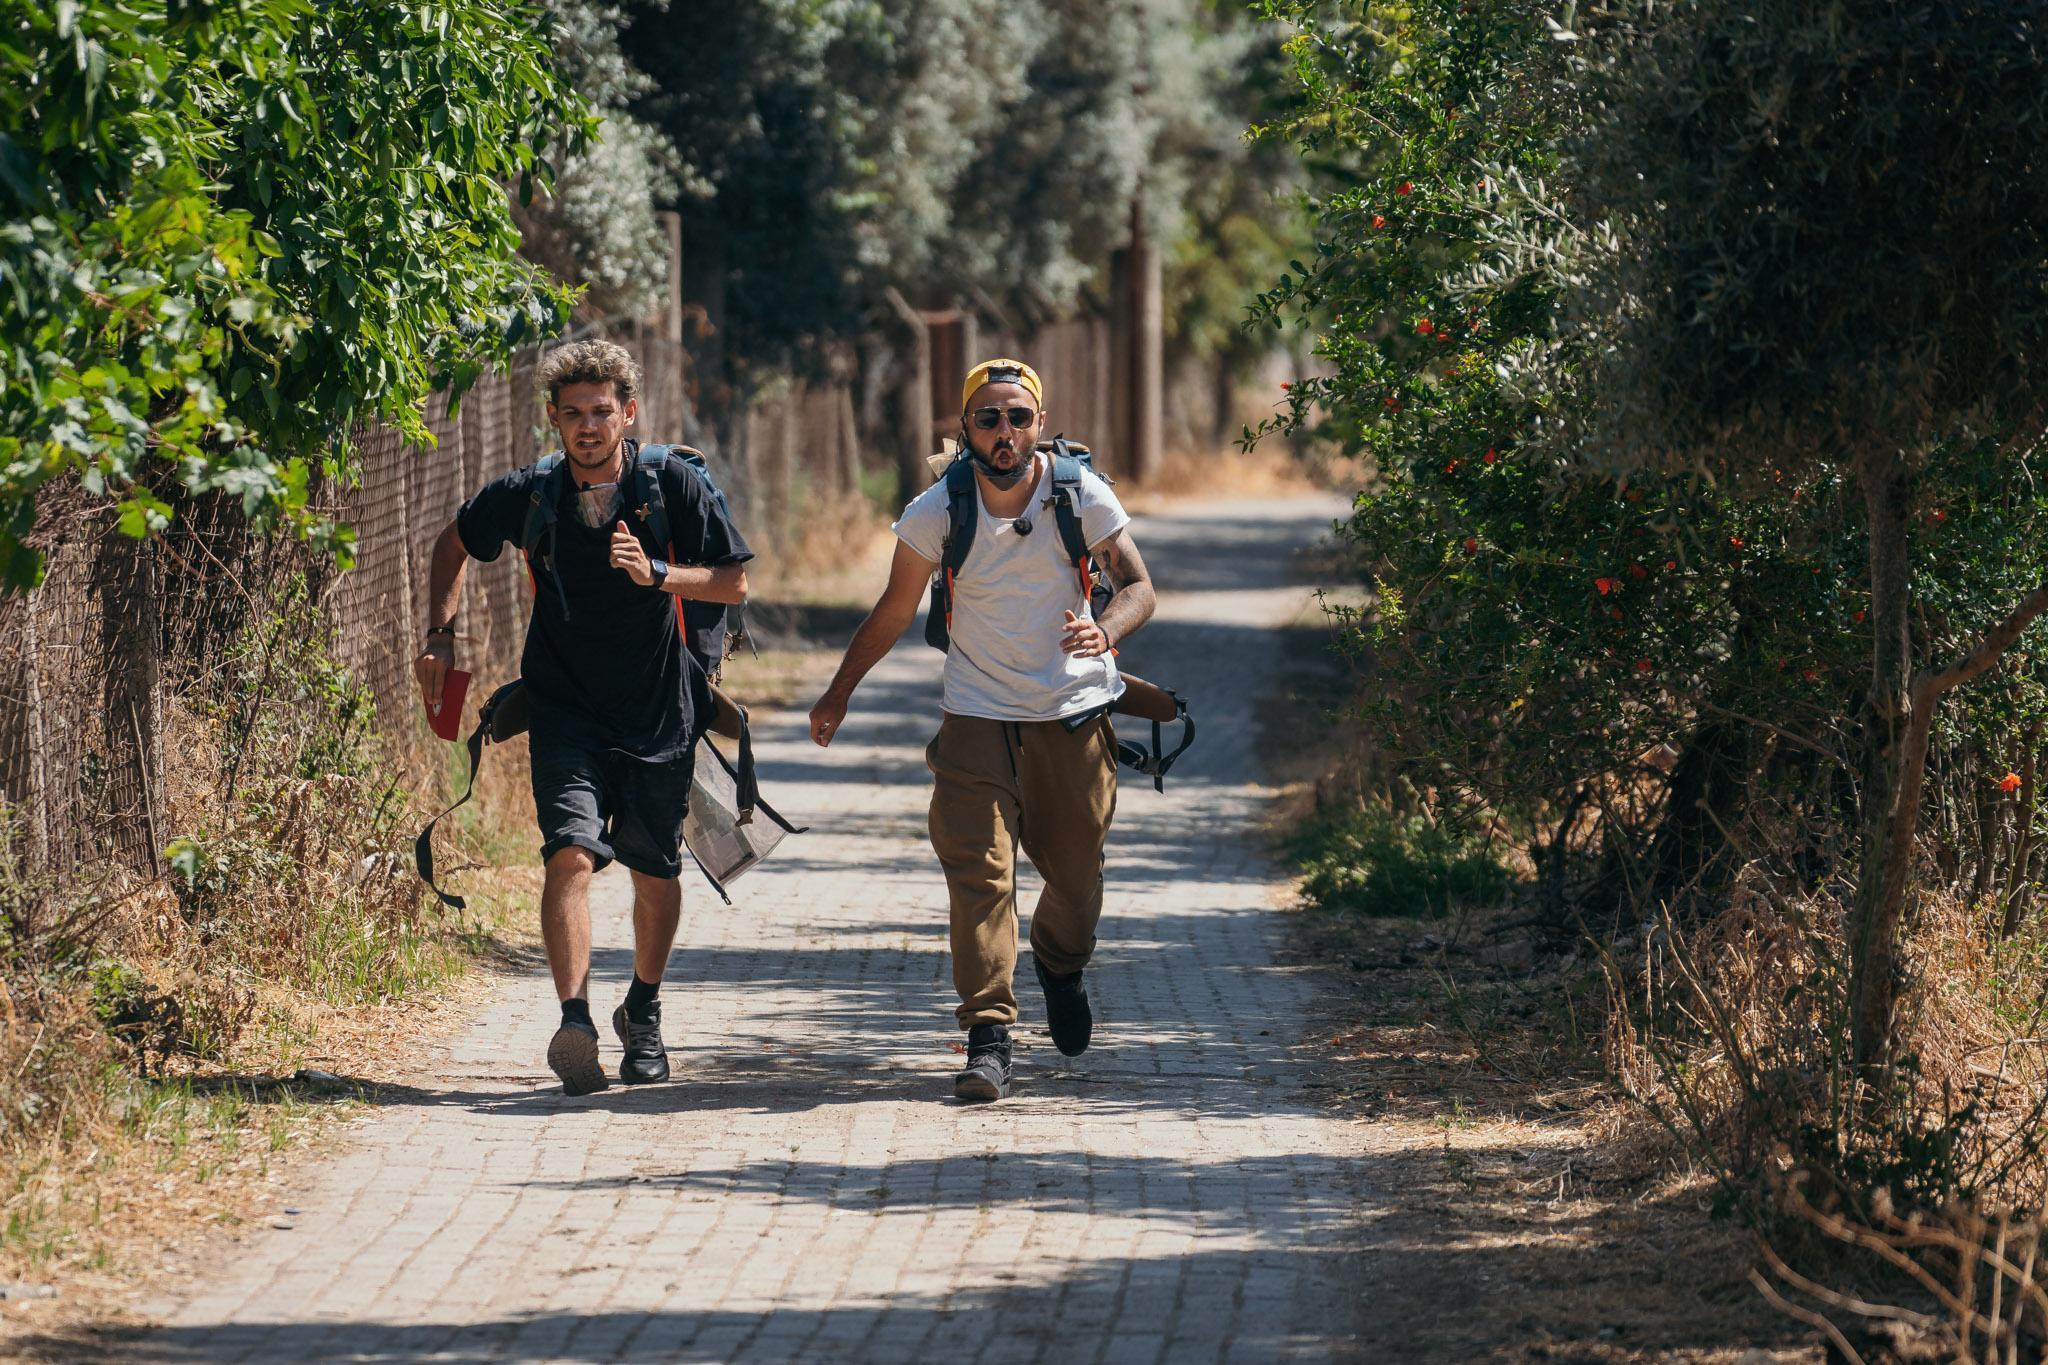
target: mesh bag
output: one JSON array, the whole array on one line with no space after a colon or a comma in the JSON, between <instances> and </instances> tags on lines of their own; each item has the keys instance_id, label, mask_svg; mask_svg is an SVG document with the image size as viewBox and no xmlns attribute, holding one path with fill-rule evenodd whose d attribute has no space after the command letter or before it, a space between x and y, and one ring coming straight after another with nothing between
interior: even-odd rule
<instances>
[{"instance_id":1,"label":"mesh bag","mask_svg":"<svg viewBox=\"0 0 2048 1365\"><path fill-rule=\"evenodd\" d=\"M690 801L683 828L684 843L702 871L724 898L726 885L756 866L774 850L787 833L797 832L755 795L750 807L742 801L740 772L707 736L701 743L700 761L695 765Z\"/></svg>"}]
</instances>

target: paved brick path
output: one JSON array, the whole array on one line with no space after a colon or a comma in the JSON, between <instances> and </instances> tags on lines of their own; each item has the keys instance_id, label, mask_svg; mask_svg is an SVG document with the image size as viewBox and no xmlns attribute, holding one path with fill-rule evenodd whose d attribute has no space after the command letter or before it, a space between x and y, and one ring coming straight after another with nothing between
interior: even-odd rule
<instances>
[{"instance_id":1,"label":"paved brick path","mask_svg":"<svg viewBox=\"0 0 2048 1365\"><path fill-rule=\"evenodd\" d=\"M1134 672L1180 685L1197 703L1202 737L1163 798L1135 780L1125 785L1110 846L1110 901L1090 982L1098 1010L1095 1049L1068 1064L1040 1033L1039 998L1025 963L1016 1095L995 1107L956 1106L943 886L926 842L923 746L936 722L938 656L910 637L870 678L829 754L807 744L799 715L774 718L759 738L765 785L782 810L815 827L738 887L731 910L692 883L664 1004L680 1084L563 1098L540 1060L557 1014L543 976L509 982L422 1085L361 1126L347 1152L302 1173L288 1195L293 1227L255 1232L212 1281L132 1342L143 1359L186 1360L1224 1361L1355 1356L1357 1132L1305 1103L1287 1054L1310 983L1274 965L1273 873L1250 831L1262 808L1249 711L1270 682L1263 626L1292 617L1304 598L1291 558L1339 508L1320 499L1187 508L1140 523L1139 540L1165 592L1158 620L1124 655ZM606 1020L629 974L626 880L609 874L600 883L593 1011Z\"/></svg>"}]
</instances>

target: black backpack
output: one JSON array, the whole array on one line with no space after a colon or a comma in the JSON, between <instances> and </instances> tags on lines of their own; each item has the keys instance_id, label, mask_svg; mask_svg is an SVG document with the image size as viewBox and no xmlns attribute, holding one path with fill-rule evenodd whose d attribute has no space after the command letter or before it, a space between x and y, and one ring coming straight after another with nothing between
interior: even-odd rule
<instances>
[{"instance_id":1,"label":"black backpack","mask_svg":"<svg viewBox=\"0 0 2048 1365\"><path fill-rule=\"evenodd\" d=\"M679 457L702 481L721 512L731 514L726 497L711 477L704 452L684 445L641 444L628 438L631 471L628 508L644 525L647 535L671 563L676 562L672 532L658 476L671 453ZM709 677L716 679L732 646L745 638L743 608L676 597L674 606L685 646ZM536 588L543 569L552 573L552 546L544 550L541 543L552 535L568 475L562 451L555 450L536 463L540 476L533 485L520 543Z\"/></svg>"},{"instance_id":2,"label":"black backpack","mask_svg":"<svg viewBox=\"0 0 2048 1365\"><path fill-rule=\"evenodd\" d=\"M949 522L940 567L933 577L925 634L927 643L944 652L949 646L954 580L971 551L978 519L973 460L963 450L941 476L947 490ZM1078 508L1078 490L1084 472L1095 472L1090 449L1059 436L1036 447L1051 456L1054 519L1067 557L1075 566L1078 583L1098 617L1113 594L1088 547Z\"/></svg>"}]
</instances>

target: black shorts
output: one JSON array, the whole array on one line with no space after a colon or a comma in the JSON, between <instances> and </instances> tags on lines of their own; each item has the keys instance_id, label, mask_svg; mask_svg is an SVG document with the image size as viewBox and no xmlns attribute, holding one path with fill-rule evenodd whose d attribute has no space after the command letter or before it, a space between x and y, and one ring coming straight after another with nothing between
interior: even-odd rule
<instances>
[{"instance_id":1,"label":"black shorts","mask_svg":"<svg viewBox=\"0 0 2048 1365\"><path fill-rule=\"evenodd\" d=\"M531 770L536 813L543 840L540 856L544 862L563 847L579 846L593 853L599 870L615 860L633 870L656 878L675 878L680 872L682 831L693 779L694 748L677 758L659 762L642 761L611 750L593 750L558 741L543 741L535 736L531 751Z\"/></svg>"}]
</instances>

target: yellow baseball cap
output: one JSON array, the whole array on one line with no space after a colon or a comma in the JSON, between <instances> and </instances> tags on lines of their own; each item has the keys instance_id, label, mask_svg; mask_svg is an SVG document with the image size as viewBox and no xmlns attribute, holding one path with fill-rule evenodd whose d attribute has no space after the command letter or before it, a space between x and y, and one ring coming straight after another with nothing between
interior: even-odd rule
<instances>
[{"instance_id":1,"label":"yellow baseball cap","mask_svg":"<svg viewBox=\"0 0 2048 1365\"><path fill-rule=\"evenodd\" d=\"M1017 382L1030 392L1036 402L1042 407L1044 402L1042 384L1039 376L1027 363L1011 358L997 358L984 361L974 367L967 375L962 394L963 413L975 392L985 384L993 382Z\"/></svg>"}]
</instances>

